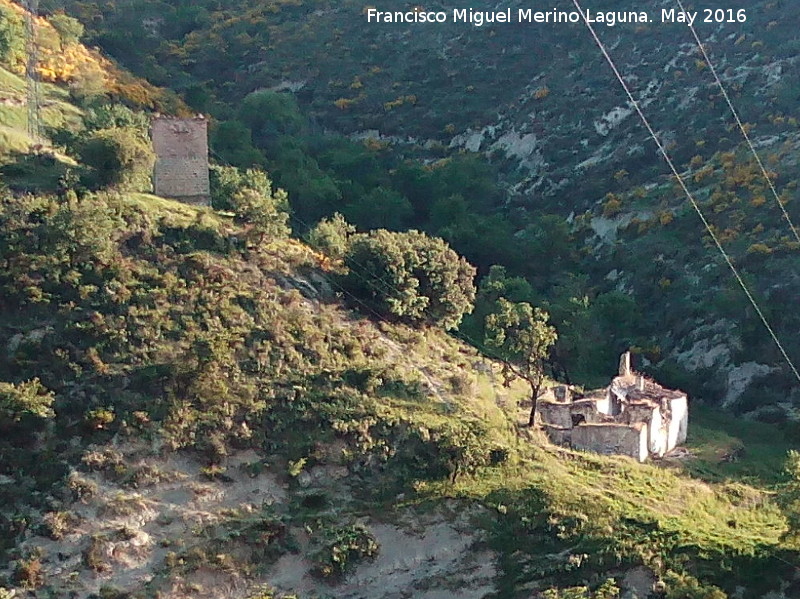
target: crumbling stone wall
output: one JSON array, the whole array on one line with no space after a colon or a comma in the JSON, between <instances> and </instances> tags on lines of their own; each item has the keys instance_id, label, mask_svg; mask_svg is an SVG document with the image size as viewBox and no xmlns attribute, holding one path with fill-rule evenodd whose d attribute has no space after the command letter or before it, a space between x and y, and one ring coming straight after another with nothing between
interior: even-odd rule
<instances>
[{"instance_id":1,"label":"crumbling stone wall","mask_svg":"<svg viewBox=\"0 0 800 599\"><path fill-rule=\"evenodd\" d=\"M648 429L649 443L649 451L652 456L661 457L666 453L668 445L668 435L660 407L649 402L645 403L628 405L624 414L626 422L631 424L636 423L645 423Z\"/></svg>"},{"instance_id":2,"label":"crumbling stone wall","mask_svg":"<svg viewBox=\"0 0 800 599\"><path fill-rule=\"evenodd\" d=\"M565 428L572 428L573 425L571 415L571 404L550 402L540 402L538 409L539 415L542 422L556 427Z\"/></svg>"},{"instance_id":3,"label":"crumbling stone wall","mask_svg":"<svg viewBox=\"0 0 800 599\"><path fill-rule=\"evenodd\" d=\"M615 424L584 424L572 429L571 440L572 447L577 450L607 455L622 455L631 457L641 462L645 461L648 456L648 440L647 427L640 425L635 426Z\"/></svg>"},{"instance_id":4,"label":"crumbling stone wall","mask_svg":"<svg viewBox=\"0 0 800 599\"><path fill-rule=\"evenodd\" d=\"M620 359L620 375L614 378L607 388L590 392L585 395L575 395L573 389L560 385L549 390L539 399L538 414L545 431L552 442L595 453L628 455L642 461L649 457L659 458L686 440L688 425L688 402L685 392L667 389L630 368L630 355L626 352Z\"/></svg>"},{"instance_id":5,"label":"crumbling stone wall","mask_svg":"<svg viewBox=\"0 0 800 599\"><path fill-rule=\"evenodd\" d=\"M573 427L560 427L552 425L544 424L543 429L552 443L564 446L571 446L572 440L572 435Z\"/></svg>"},{"instance_id":6,"label":"crumbling stone wall","mask_svg":"<svg viewBox=\"0 0 800 599\"><path fill-rule=\"evenodd\" d=\"M153 119L151 123L151 134L154 150L157 156L153 177L154 191L156 195L176 199L187 203L206 205L210 205L210 194L207 121L201 117L186 119L160 116Z\"/></svg>"},{"instance_id":7,"label":"crumbling stone wall","mask_svg":"<svg viewBox=\"0 0 800 599\"><path fill-rule=\"evenodd\" d=\"M669 425L667 447L674 447L686 442L688 430L688 401L686 396L684 396L670 399L671 419Z\"/></svg>"}]
</instances>

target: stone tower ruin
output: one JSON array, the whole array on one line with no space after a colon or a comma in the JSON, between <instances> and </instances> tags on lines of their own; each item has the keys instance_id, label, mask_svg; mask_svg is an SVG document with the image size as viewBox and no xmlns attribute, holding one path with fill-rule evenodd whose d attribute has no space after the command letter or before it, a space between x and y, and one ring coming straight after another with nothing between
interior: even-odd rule
<instances>
[{"instance_id":1,"label":"stone tower ruin","mask_svg":"<svg viewBox=\"0 0 800 599\"><path fill-rule=\"evenodd\" d=\"M203 116L192 118L177 118L157 115L151 122L151 136L155 153L157 157L154 169L153 180L154 191L157 195L196 205L210 205L209 163L208 158L208 122Z\"/></svg>"}]
</instances>

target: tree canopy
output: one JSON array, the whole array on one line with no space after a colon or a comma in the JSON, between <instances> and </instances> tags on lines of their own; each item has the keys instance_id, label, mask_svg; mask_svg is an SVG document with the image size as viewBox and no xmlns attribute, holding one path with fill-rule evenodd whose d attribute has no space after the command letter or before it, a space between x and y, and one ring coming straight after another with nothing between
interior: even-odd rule
<instances>
[{"instance_id":1,"label":"tree canopy","mask_svg":"<svg viewBox=\"0 0 800 599\"><path fill-rule=\"evenodd\" d=\"M343 280L345 287L371 309L383 315L415 323L427 323L450 329L457 327L465 314L472 310L475 297L474 277L476 271L465 259L454 252L444 241L413 230L406 233L396 233L381 229L353 237L344 259L348 271Z\"/></svg>"},{"instance_id":2,"label":"tree canopy","mask_svg":"<svg viewBox=\"0 0 800 599\"><path fill-rule=\"evenodd\" d=\"M548 324L549 318L548 313L525 302L513 303L504 298L499 298L494 312L486 317L486 345L496 351L509 371L527 381L530 386L532 406L528 426L533 426L535 422L537 402L542 387L545 381L545 362L557 338L556 329Z\"/></svg>"},{"instance_id":3,"label":"tree canopy","mask_svg":"<svg viewBox=\"0 0 800 599\"><path fill-rule=\"evenodd\" d=\"M235 167L221 166L212 166L210 173L212 207L219 209L232 210L238 223L249 225L249 231L254 241L259 242L269 236L285 236L289 234L288 217L288 197L285 191L279 188L275 190L269 175L258 169L248 169L243 171Z\"/></svg>"},{"instance_id":4,"label":"tree canopy","mask_svg":"<svg viewBox=\"0 0 800 599\"><path fill-rule=\"evenodd\" d=\"M50 23L58 33L61 41L62 47L72 45L78 43L83 35L85 29L83 24L78 20L63 13L57 13L52 15L48 19Z\"/></svg>"},{"instance_id":5,"label":"tree canopy","mask_svg":"<svg viewBox=\"0 0 800 599\"><path fill-rule=\"evenodd\" d=\"M38 379L18 384L0 382L0 429L6 428L12 423L19 423L27 417L33 417L41 419L52 418L54 414L52 407L54 397L52 393L45 388Z\"/></svg>"}]
</instances>

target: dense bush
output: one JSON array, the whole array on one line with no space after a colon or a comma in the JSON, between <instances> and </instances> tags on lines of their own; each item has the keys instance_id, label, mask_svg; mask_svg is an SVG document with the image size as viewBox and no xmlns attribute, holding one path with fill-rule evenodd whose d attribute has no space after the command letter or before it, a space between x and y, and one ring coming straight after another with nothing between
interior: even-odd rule
<instances>
[{"instance_id":1,"label":"dense bush","mask_svg":"<svg viewBox=\"0 0 800 599\"><path fill-rule=\"evenodd\" d=\"M84 114L83 121L85 130L92 131L115 128L127 128L134 129L144 140L149 135L150 119L146 113L134 111L122 104L116 103L110 103L93 107Z\"/></svg>"},{"instance_id":2,"label":"dense bush","mask_svg":"<svg viewBox=\"0 0 800 599\"><path fill-rule=\"evenodd\" d=\"M246 96L242 102L238 112L239 120L249 127L253 134L254 138L262 148L275 143L279 137L285 135L295 135L301 132L305 124L305 119L301 114L296 100L293 95L286 93L278 93L270 91L257 91Z\"/></svg>"},{"instance_id":3,"label":"dense bush","mask_svg":"<svg viewBox=\"0 0 800 599\"><path fill-rule=\"evenodd\" d=\"M48 19L49 22L57 32L59 36L63 47L75 44L79 42L84 33L84 26L80 21L63 13L58 13L51 15Z\"/></svg>"},{"instance_id":4,"label":"dense bush","mask_svg":"<svg viewBox=\"0 0 800 599\"><path fill-rule=\"evenodd\" d=\"M30 417L41 419L50 418L54 416L52 407L54 400L53 394L43 387L38 378L15 385L10 383L0 382L0 431L6 429L13 424L17 424Z\"/></svg>"},{"instance_id":5,"label":"dense bush","mask_svg":"<svg viewBox=\"0 0 800 599\"><path fill-rule=\"evenodd\" d=\"M615 599L619 597L620 591L613 579L609 579L594 591L585 586L562 589L551 588L542 593L542 599Z\"/></svg>"},{"instance_id":6,"label":"dense bush","mask_svg":"<svg viewBox=\"0 0 800 599\"><path fill-rule=\"evenodd\" d=\"M91 132L79 148L82 161L92 170L87 182L94 187L109 187L121 190L134 191L147 191L151 189L151 175L155 160L155 154L149 141L135 129L130 127L115 127Z\"/></svg>"},{"instance_id":7,"label":"dense bush","mask_svg":"<svg viewBox=\"0 0 800 599\"><path fill-rule=\"evenodd\" d=\"M384 230L353 236L343 262L349 271L342 280L345 287L368 307L382 315L416 323L427 323L450 329L458 326L464 314L472 310L475 297L474 277L475 269L463 258L457 255L443 240L431 237L419 232L395 233Z\"/></svg>"},{"instance_id":8,"label":"dense bush","mask_svg":"<svg viewBox=\"0 0 800 599\"><path fill-rule=\"evenodd\" d=\"M785 467L785 471L788 478L787 482L782 488L778 498L786 516L788 528L784 535L787 538L797 539L800 534L800 452L793 450L788 453Z\"/></svg>"},{"instance_id":9,"label":"dense bush","mask_svg":"<svg viewBox=\"0 0 800 599\"><path fill-rule=\"evenodd\" d=\"M285 191L277 190L265 195L253 189L245 189L236 193L231 199L232 206L238 223L247 225L251 239L257 243L264 241L268 237L283 237L288 236L290 229L288 225L288 216Z\"/></svg>"},{"instance_id":10,"label":"dense bush","mask_svg":"<svg viewBox=\"0 0 800 599\"><path fill-rule=\"evenodd\" d=\"M214 150L215 155L229 164L247 168L265 163L265 156L253 146L251 130L242 123L234 120L222 122L213 126L210 132L210 143Z\"/></svg>"},{"instance_id":11,"label":"dense bush","mask_svg":"<svg viewBox=\"0 0 800 599\"><path fill-rule=\"evenodd\" d=\"M663 590L662 595L665 599L727 599L727 594L717 587L712 585L705 584L688 574L681 574L670 571L665 575L663 580L658 586L658 590Z\"/></svg>"},{"instance_id":12,"label":"dense bush","mask_svg":"<svg viewBox=\"0 0 800 599\"><path fill-rule=\"evenodd\" d=\"M112 261L118 250L115 241L116 228L120 223L114 198L89 197L79 200L73 196L61 201L50 198L27 196L19 198L0 198L0 262L4 266L0 271L0 310L26 304L48 303L52 296L77 299L80 295L80 288L91 281L96 283L96 277Z\"/></svg>"},{"instance_id":13,"label":"dense bush","mask_svg":"<svg viewBox=\"0 0 800 599\"><path fill-rule=\"evenodd\" d=\"M357 223L364 229L384 228L397 231L407 228L412 219L414 211L408 200L396 191L377 186L356 201L348 203L343 209L347 218Z\"/></svg>"},{"instance_id":14,"label":"dense bush","mask_svg":"<svg viewBox=\"0 0 800 599\"><path fill-rule=\"evenodd\" d=\"M314 555L314 570L320 577L338 577L342 576L354 567L359 561L376 556L379 552L380 546L368 529L361 525L354 525L346 527L331 529L326 531L325 538L323 545Z\"/></svg>"},{"instance_id":15,"label":"dense bush","mask_svg":"<svg viewBox=\"0 0 800 599\"><path fill-rule=\"evenodd\" d=\"M335 213L332 217L323 219L312 228L307 235L307 240L310 246L333 259L340 260L345 256L349 245L350 237L356 232L356 228L347 222L341 214Z\"/></svg>"},{"instance_id":16,"label":"dense bush","mask_svg":"<svg viewBox=\"0 0 800 599\"><path fill-rule=\"evenodd\" d=\"M229 210L233 212L238 224L247 225L251 240L258 243L269 237L278 237L287 236L290 231L288 223L289 215L288 195L281 189L274 189L270 177L261 170L255 169L240 170L235 167L221 166L212 166L210 173L212 206L220 210Z\"/></svg>"}]
</instances>

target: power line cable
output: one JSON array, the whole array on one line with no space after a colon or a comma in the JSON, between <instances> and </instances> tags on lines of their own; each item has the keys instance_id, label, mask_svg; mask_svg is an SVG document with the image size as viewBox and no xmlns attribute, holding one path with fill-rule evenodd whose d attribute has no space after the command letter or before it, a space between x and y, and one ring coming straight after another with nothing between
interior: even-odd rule
<instances>
[{"instance_id":1,"label":"power line cable","mask_svg":"<svg viewBox=\"0 0 800 599\"><path fill-rule=\"evenodd\" d=\"M794 364L777 335L769 323L760 307L722 245L712 227L704 215L698 203L688 188L685 182L640 106L603 43L592 26L587 14L581 7L579 0L572 0L593 38L624 90L631 104L636 111L672 172L703 224L708 233L767 330L795 377L800 383L800 374Z\"/></svg>"},{"instance_id":2,"label":"power line cable","mask_svg":"<svg viewBox=\"0 0 800 599\"><path fill-rule=\"evenodd\" d=\"M800 244L800 235L789 214L785 207L781 201L771 178L764 165L738 113L705 47L692 23L688 23L689 27L706 63L735 119L737 124L765 179L769 187L777 205L778 205L796 240ZM686 11L682 0L675 0L685 15Z\"/></svg>"}]
</instances>

